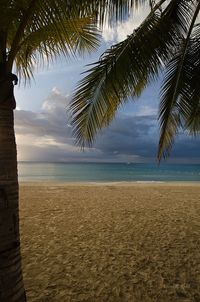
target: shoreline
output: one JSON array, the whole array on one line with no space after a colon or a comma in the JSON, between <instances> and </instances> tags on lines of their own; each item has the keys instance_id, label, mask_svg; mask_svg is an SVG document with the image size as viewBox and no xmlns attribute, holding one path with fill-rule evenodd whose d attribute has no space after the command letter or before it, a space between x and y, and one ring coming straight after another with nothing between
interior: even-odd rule
<instances>
[{"instance_id":1,"label":"shoreline","mask_svg":"<svg viewBox=\"0 0 200 302\"><path fill-rule=\"evenodd\" d=\"M198 181L146 181L104 181L100 182L94 181L86 181L82 182L82 181L77 182L73 181L64 181L46 180L44 181L38 180L34 181L19 181L19 185L22 186L47 186L50 184L54 186L66 186L64 187L71 186L140 186L144 185L161 186L200 186L200 182Z\"/></svg>"}]
</instances>

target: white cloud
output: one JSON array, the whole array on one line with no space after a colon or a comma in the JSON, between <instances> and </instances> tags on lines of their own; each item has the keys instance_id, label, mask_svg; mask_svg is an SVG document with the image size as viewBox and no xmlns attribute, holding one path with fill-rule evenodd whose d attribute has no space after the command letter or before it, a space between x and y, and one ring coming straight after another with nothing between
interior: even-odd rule
<instances>
[{"instance_id":1,"label":"white cloud","mask_svg":"<svg viewBox=\"0 0 200 302\"><path fill-rule=\"evenodd\" d=\"M143 106L141 106L138 111L136 115L137 116L147 116L154 115L156 116L158 112L158 108L152 108L151 106L145 105Z\"/></svg>"},{"instance_id":2,"label":"white cloud","mask_svg":"<svg viewBox=\"0 0 200 302\"><path fill-rule=\"evenodd\" d=\"M52 88L52 93L57 94L55 95L60 95L61 93L59 89L56 87L56 86Z\"/></svg>"},{"instance_id":3,"label":"white cloud","mask_svg":"<svg viewBox=\"0 0 200 302\"><path fill-rule=\"evenodd\" d=\"M149 12L149 6L146 5L141 7L137 10L134 13L128 20L121 23L121 22L112 27L106 26L105 27L103 31L103 39L107 42L119 42L124 40L127 36L128 35L132 33L134 29L138 27L148 14Z\"/></svg>"},{"instance_id":4,"label":"white cloud","mask_svg":"<svg viewBox=\"0 0 200 302\"><path fill-rule=\"evenodd\" d=\"M69 115L66 109L69 104L69 97L64 96L57 87L54 87L48 97L44 101L40 112L35 112L20 110L15 111L15 124L16 138L18 149L18 160L28 160L59 161L79 158L80 161L83 158L94 157L100 152L94 148L90 149L85 149L84 156L79 147L75 146L71 131L71 126L69 123Z\"/></svg>"},{"instance_id":5,"label":"white cloud","mask_svg":"<svg viewBox=\"0 0 200 302\"><path fill-rule=\"evenodd\" d=\"M44 101L42 105L42 109L44 113L48 113L47 112L52 114L56 111L61 110L62 113L64 109L65 113L66 112L66 108L69 103L69 99L67 99L67 97L62 95L61 91L56 87L53 87L51 92L49 96Z\"/></svg>"}]
</instances>

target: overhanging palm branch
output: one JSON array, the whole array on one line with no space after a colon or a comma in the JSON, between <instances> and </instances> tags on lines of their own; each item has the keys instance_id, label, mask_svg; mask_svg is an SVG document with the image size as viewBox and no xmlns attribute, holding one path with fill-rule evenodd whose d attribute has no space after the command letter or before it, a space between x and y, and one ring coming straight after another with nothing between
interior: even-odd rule
<instances>
[{"instance_id":1,"label":"overhanging palm branch","mask_svg":"<svg viewBox=\"0 0 200 302\"><path fill-rule=\"evenodd\" d=\"M30 78L35 66L39 66L41 62L42 63L52 61L58 56L62 54L69 56L73 55L77 53L81 53L94 50L98 46L99 42L100 36L96 27L93 22L90 18L78 18L80 19L67 20L61 23L60 21L55 24L50 23L39 28L34 31L27 32L26 37L25 35L18 47L18 52L15 61L17 72L26 78ZM66 29L64 34L62 28L64 23ZM55 26L58 29L55 32Z\"/></svg>"},{"instance_id":2,"label":"overhanging palm branch","mask_svg":"<svg viewBox=\"0 0 200 302\"><path fill-rule=\"evenodd\" d=\"M114 46L103 54L101 59L88 71L89 73L79 84L76 90L71 106L73 116L72 123L77 142L83 146L87 143L91 144L97 131L108 124L113 118L119 106L130 97L139 96L146 85L156 78L162 68L173 56L177 41L181 36L185 34L191 18L192 8L188 6L186 2L181 0L177 1L171 1L161 14L160 10L161 6L165 1L160 1L153 9L141 25L124 41Z\"/></svg>"},{"instance_id":3,"label":"overhanging palm branch","mask_svg":"<svg viewBox=\"0 0 200 302\"><path fill-rule=\"evenodd\" d=\"M6 60L6 66L7 72L11 72L14 61L18 72L25 78L31 78L35 61L45 61L61 54L68 55L73 54L77 51L81 51L90 50L98 45L99 33L97 29L97 25L103 25L105 20L114 21L120 20L136 6L148 0L109 0L105 1L101 0L79 0L75 1L57 0L1 0L0 23L0 63Z\"/></svg>"},{"instance_id":4,"label":"overhanging palm branch","mask_svg":"<svg viewBox=\"0 0 200 302\"><path fill-rule=\"evenodd\" d=\"M18 7L19 3L14 2L17 11L16 16L20 21L19 26L16 22L12 22L8 29L7 36L8 62L8 68L11 68L15 59L17 71L22 73L25 78L32 76L33 61L46 60L51 59L61 54L69 55L77 50L85 50L85 48L91 49L97 46L98 42L99 34L94 24L92 16L80 17L80 12L67 6L68 1L54 1L54 4L51 0L45 1L33 1L23 1L24 7Z\"/></svg>"},{"instance_id":5,"label":"overhanging palm branch","mask_svg":"<svg viewBox=\"0 0 200 302\"><path fill-rule=\"evenodd\" d=\"M79 7L80 11L85 13L86 12L90 14L94 14L95 13L96 18L99 23L99 24L103 26L107 21L111 24L115 24L115 22L120 21L127 17L129 14L142 5L149 3L150 0L105 0L94 0L96 1L90 0L77 0L79 1L74 1L73 5Z\"/></svg>"},{"instance_id":6,"label":"overhanging palm branch","mask_svg":"<svg viewBox=\"0 0 200 302\"><path fill-rule=\"evenodd\" d=\"M199 2L194 11L194 14L191 20L186 37L182 37L177 41L176 52L173 59L172 58L167 66L167 72L161 92L160 114L159 116L161 125L158 155L158 159L160 160L162 156L168 155L175 135L177 132L179 127L183 125L192 128L195 132L196 126L194 127L199 122L199 114L198 107L196 102L199 101L199 95L194 89L196 88L196 84L193 78L195 65L199 62L199 49L199 40L197 34L191 35L200 9L200 4ZM194 115L195 112L198 113Z\"/></svg>"},{"instance_id":7,"label":"overhanging palm branch","mask_svg":"<svg viewBox=\"0 0 200 302\"><path fill-rule=\"evenodd\" d=\"M184 121L183 128L187 130L190 134L197 135L200 131L200 84L199 86L200 80L200 26L199 24L195 26L190 38L191 42L191 47L189 48L188 46L189 60L189 66L188 70L190 70L190 77L187 78L185 86L188 87L189 95L187 99L186 99L188 111L187 109L187 116L186 116Z\"/></svg>"}]
</instances>

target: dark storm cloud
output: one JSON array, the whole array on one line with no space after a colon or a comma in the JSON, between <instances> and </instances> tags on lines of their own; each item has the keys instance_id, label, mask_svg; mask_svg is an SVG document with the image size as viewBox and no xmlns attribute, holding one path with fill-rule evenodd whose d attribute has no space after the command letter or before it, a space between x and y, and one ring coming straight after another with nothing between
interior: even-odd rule
<instances>
[{"instance_id":1,"label":"dark storm cloud","mask_svg":"<svg viewBox=\"0 0 200 302\"><path fill-rule=\"evenodd\" d=\"M155 160L159 136L158 123L157 119L155 115L136 116L120 112L110 126L102 131L97 137L95 142L93 148L80 153L80 149L74 146L74 140L71 134L71 128L69 124L69 117L66 109L69 103L68 97L63 96L55 87L51 94L44 102L41 112L19 111L15 111L15 127L18 139L18 152L20 160L63 161L138 161ZM171 157L188 159L193 158L200 158L200 140L187 137L181 133L177 139L172 151Z\"/></svg>"},{"instance_id":2,"label":"dark storm cloud","mask_svg":"<svg viewBox=\"0 0 200 302\"><path fill-rule=\"evenodd\" d=\"M191 157L196 158L200 158L200 137L196 137L196 138L182 134L176 139L173 149L172 147L172 153L173 157L186 157L190 158Z\"/></svg>"},{"instance_id":3,"label":"dark storm cloud","mask_svg":"<svg viewBox=\"0 0 200 302\"><path fill-rule=\"evenodd\" d=\"M120 114L110 127L104 130L99 139L95 145L100 150L105 153L121 153L129 155L134 154L144 157L154 157L155 155L157 143L157 129L156 125L157 121L155 116L130 116Z\"/></svg>"}]
</instances>

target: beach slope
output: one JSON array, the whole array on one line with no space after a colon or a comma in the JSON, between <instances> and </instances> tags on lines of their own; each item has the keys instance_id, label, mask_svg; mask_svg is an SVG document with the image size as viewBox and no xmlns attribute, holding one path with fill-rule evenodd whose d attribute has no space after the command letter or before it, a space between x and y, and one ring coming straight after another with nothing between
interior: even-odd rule
<instances>
[{"instance_id":1,"label":"beach slope","mask_svg":"<svg viewBox=\"0 0 200 302\"><path fill-rule=\"evenodd\" d=\"M29 302L77 302L81 301L96 302L151 301L168 302L185 301L200 301L200 185L196 184L89 184L71 184L47 183L40 185L36 183L20 183L20 202L21 236L24 276L25 285Z\"/></svg>"}]
</instances>

